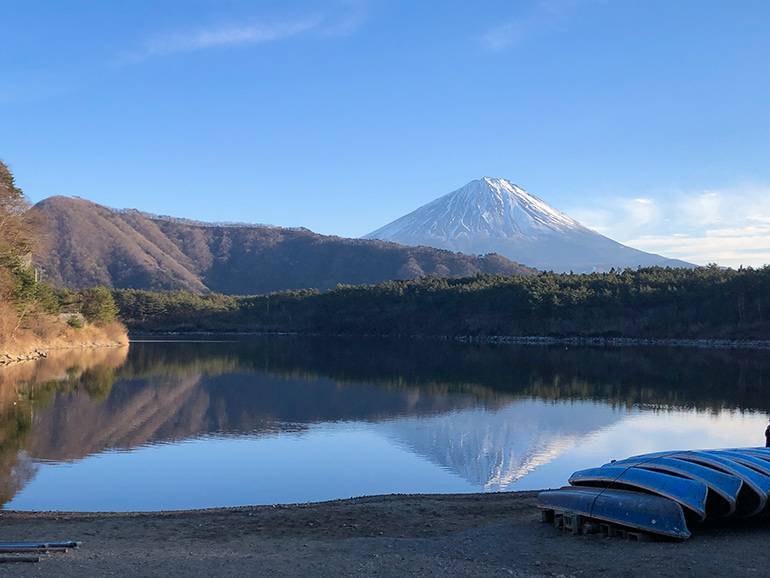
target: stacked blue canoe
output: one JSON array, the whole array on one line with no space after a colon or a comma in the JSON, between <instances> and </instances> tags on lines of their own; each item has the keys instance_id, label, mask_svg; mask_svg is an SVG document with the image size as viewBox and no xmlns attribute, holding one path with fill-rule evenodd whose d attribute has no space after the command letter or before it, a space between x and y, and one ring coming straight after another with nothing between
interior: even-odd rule
<instances>
[{"instance_id":1,"label":"stacked blue canoe","mask_svg":"<svg viewBox=\"0 0 770 578\"><path fill-rule=\"evenodd\" d=\"M687 539L690 535L688 524L721 518L748 518L764 513L770 494L770 448L733 449L661 452L635 456L623 460L613 461L603 466L575 472L569 479L570 486L540 493L538 499L539 507L546 510L567 511L590 518L675 539Z\"/></svg>"}]
</instances>

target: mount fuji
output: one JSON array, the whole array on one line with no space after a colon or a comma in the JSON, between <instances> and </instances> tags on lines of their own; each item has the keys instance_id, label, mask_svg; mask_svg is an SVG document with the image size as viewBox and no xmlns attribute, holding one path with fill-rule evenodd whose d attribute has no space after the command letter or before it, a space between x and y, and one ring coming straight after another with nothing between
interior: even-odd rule
<instances>
[{"instance_id":1,"label":"mount fuji","mask_svg":"<svg viewBox=\"0 0 770 578\"><path fill-rule=\"evenodd\" d=\"M572 271L582 273L607 271L612 268L632 268L652 266L694 267L689 263L638 250L619 243L590 229L518 186L505 179L485 177L471 182L459 189L441 197L365 236L368 239L378 239L408 245L422 245L472 254L497 253L515 261L543 270L562 272Z\"/></svg>"}]
</instances>

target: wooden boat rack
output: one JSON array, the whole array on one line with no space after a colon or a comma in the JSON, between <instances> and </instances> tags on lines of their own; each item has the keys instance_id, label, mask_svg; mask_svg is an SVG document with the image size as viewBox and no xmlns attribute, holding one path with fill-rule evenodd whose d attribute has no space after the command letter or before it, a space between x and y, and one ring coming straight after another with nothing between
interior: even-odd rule
<instances>
[{"instance_id":1,"label":"wooden boat rack","mask_svg":"<svg viewBox=\"0 0 770 578\"><path fill-rule=\"evenodd\" d=\"M656 535L632 529L595 519L572 512L543 509L541 515L541 522L552 524L554 528L576 535L598 534L610 538L616 537L631 541L646 542L660 540Z\"/></svg>"}]
</instances>

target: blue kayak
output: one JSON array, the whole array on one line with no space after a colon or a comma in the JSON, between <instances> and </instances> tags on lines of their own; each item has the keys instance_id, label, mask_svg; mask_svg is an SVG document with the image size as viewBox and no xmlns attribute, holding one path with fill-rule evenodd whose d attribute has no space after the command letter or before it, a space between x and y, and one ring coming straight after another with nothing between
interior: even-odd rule
<instances>
[{"instance_id":1,"label":"blue kayak","mask_svg":"<svg viewBox=\"0 0 770 578\"><path fill-rule=\"evenodd\" d=\"M542 492L538 496L538 506L543 509L548 509L573 512L577 514L634 529L672 538L683 540L690 537L683 510L677 502L654 495L630 491L607 488L575 487L566 487L562 489Z\"/></svg>"},{"instance_id":2,"label":"blue kayak","mask_svg":"<svg viewBox=\"0 0 770 578\"><path fill-rule=\"evenodd\" d=\"M770 477L770 461L761 458L741 450L718 450L713 452L728 459L730 459L756 470L761 473Z\"/></svg>"},{"instance_id":3,"label":"blue kayak","mask_svg":"<svg viewBox=\"0 0 770 578\"><path fill-rule=\"evenodd\" d=\"M731 516L746 518L770 512L770 448L751 447L707 450L677 450L654 452L612 461L601 467L576 471L569 479L570 487L541 493L539 499L540 508L575 513L628 527L685 540L689 535L687 523Z\"/></svg>"},{"instance_id":4,"label":"blue kayak","mask_svg":"<svg viewBox=\"0 0 770 578\"><path fill-rule=\"evenodd\" d=\"M739 451L759 458L770 462L770 448L747 448L743 449L733 449L729 451Z\"/></svg>"},{"instance_id":5,"label":"blue kayak","mask_svg":"<svg viewBox=\"0 0 770 578\"><path fill-rule=\"evenodd\" d=\"M633 465L634 467L663 472L702 482L707 486L709 491L706 503L707 516L724 517L735 514L737 502L743 483L740 478L703 465L674 458L662 456L654 458L632 458L604 466L619 464Z\"/></svg>"},{"instance_id":6,"label":"blue kayak","mask_svg":"<svg viewBox=\"0 0 770 578\"><path fill-rule=\"evenodd\" d=\"M737 515L744 517L756 516L763 511L766 505L770 491L770 477L763 474L732 459L727 458L712 451L687 451L675 454L676 458L705 465L735 476L742 480L743 484L741 493L737 502Z\"/></svg>"},{"instance_id":7,"label":"blue kayak","mask_svg":"<svg viewBox=\"0 0 770 578\"><path fill-rule=\"evenodd\" d=\"M657 471L640 468L630 465L614 465L588 469L576 472L568 480L571 485L576 486L609 487L623 489L639 489L675 501L702 521L706 518L706 503L708 488L706 484L702 482Z\"/></svg>"}]
</instances>

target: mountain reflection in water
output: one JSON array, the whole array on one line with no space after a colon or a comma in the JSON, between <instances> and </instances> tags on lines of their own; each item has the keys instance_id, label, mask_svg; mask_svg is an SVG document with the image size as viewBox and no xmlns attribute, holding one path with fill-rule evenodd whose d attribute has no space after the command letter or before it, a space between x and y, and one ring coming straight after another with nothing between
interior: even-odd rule
<instances>
[{"instance_id":1,"label":"mountain reflection in water","mask_svg":"<svg viewBox=\"0 0 770 578\"><path fill-rule=\"evenodd\" d=\"M589 348L486 346L428 341L268 337L221 341L134 342L129 348L59 353L45 360L0 369L0 497L6 508L96 510L160 509L316 500L386 492L494 491L562 485L572 469L643 451L691 446L759 444L764 427L770 363L765 352L646 348L595 349Z\"/></svg>"}]
</instances>

